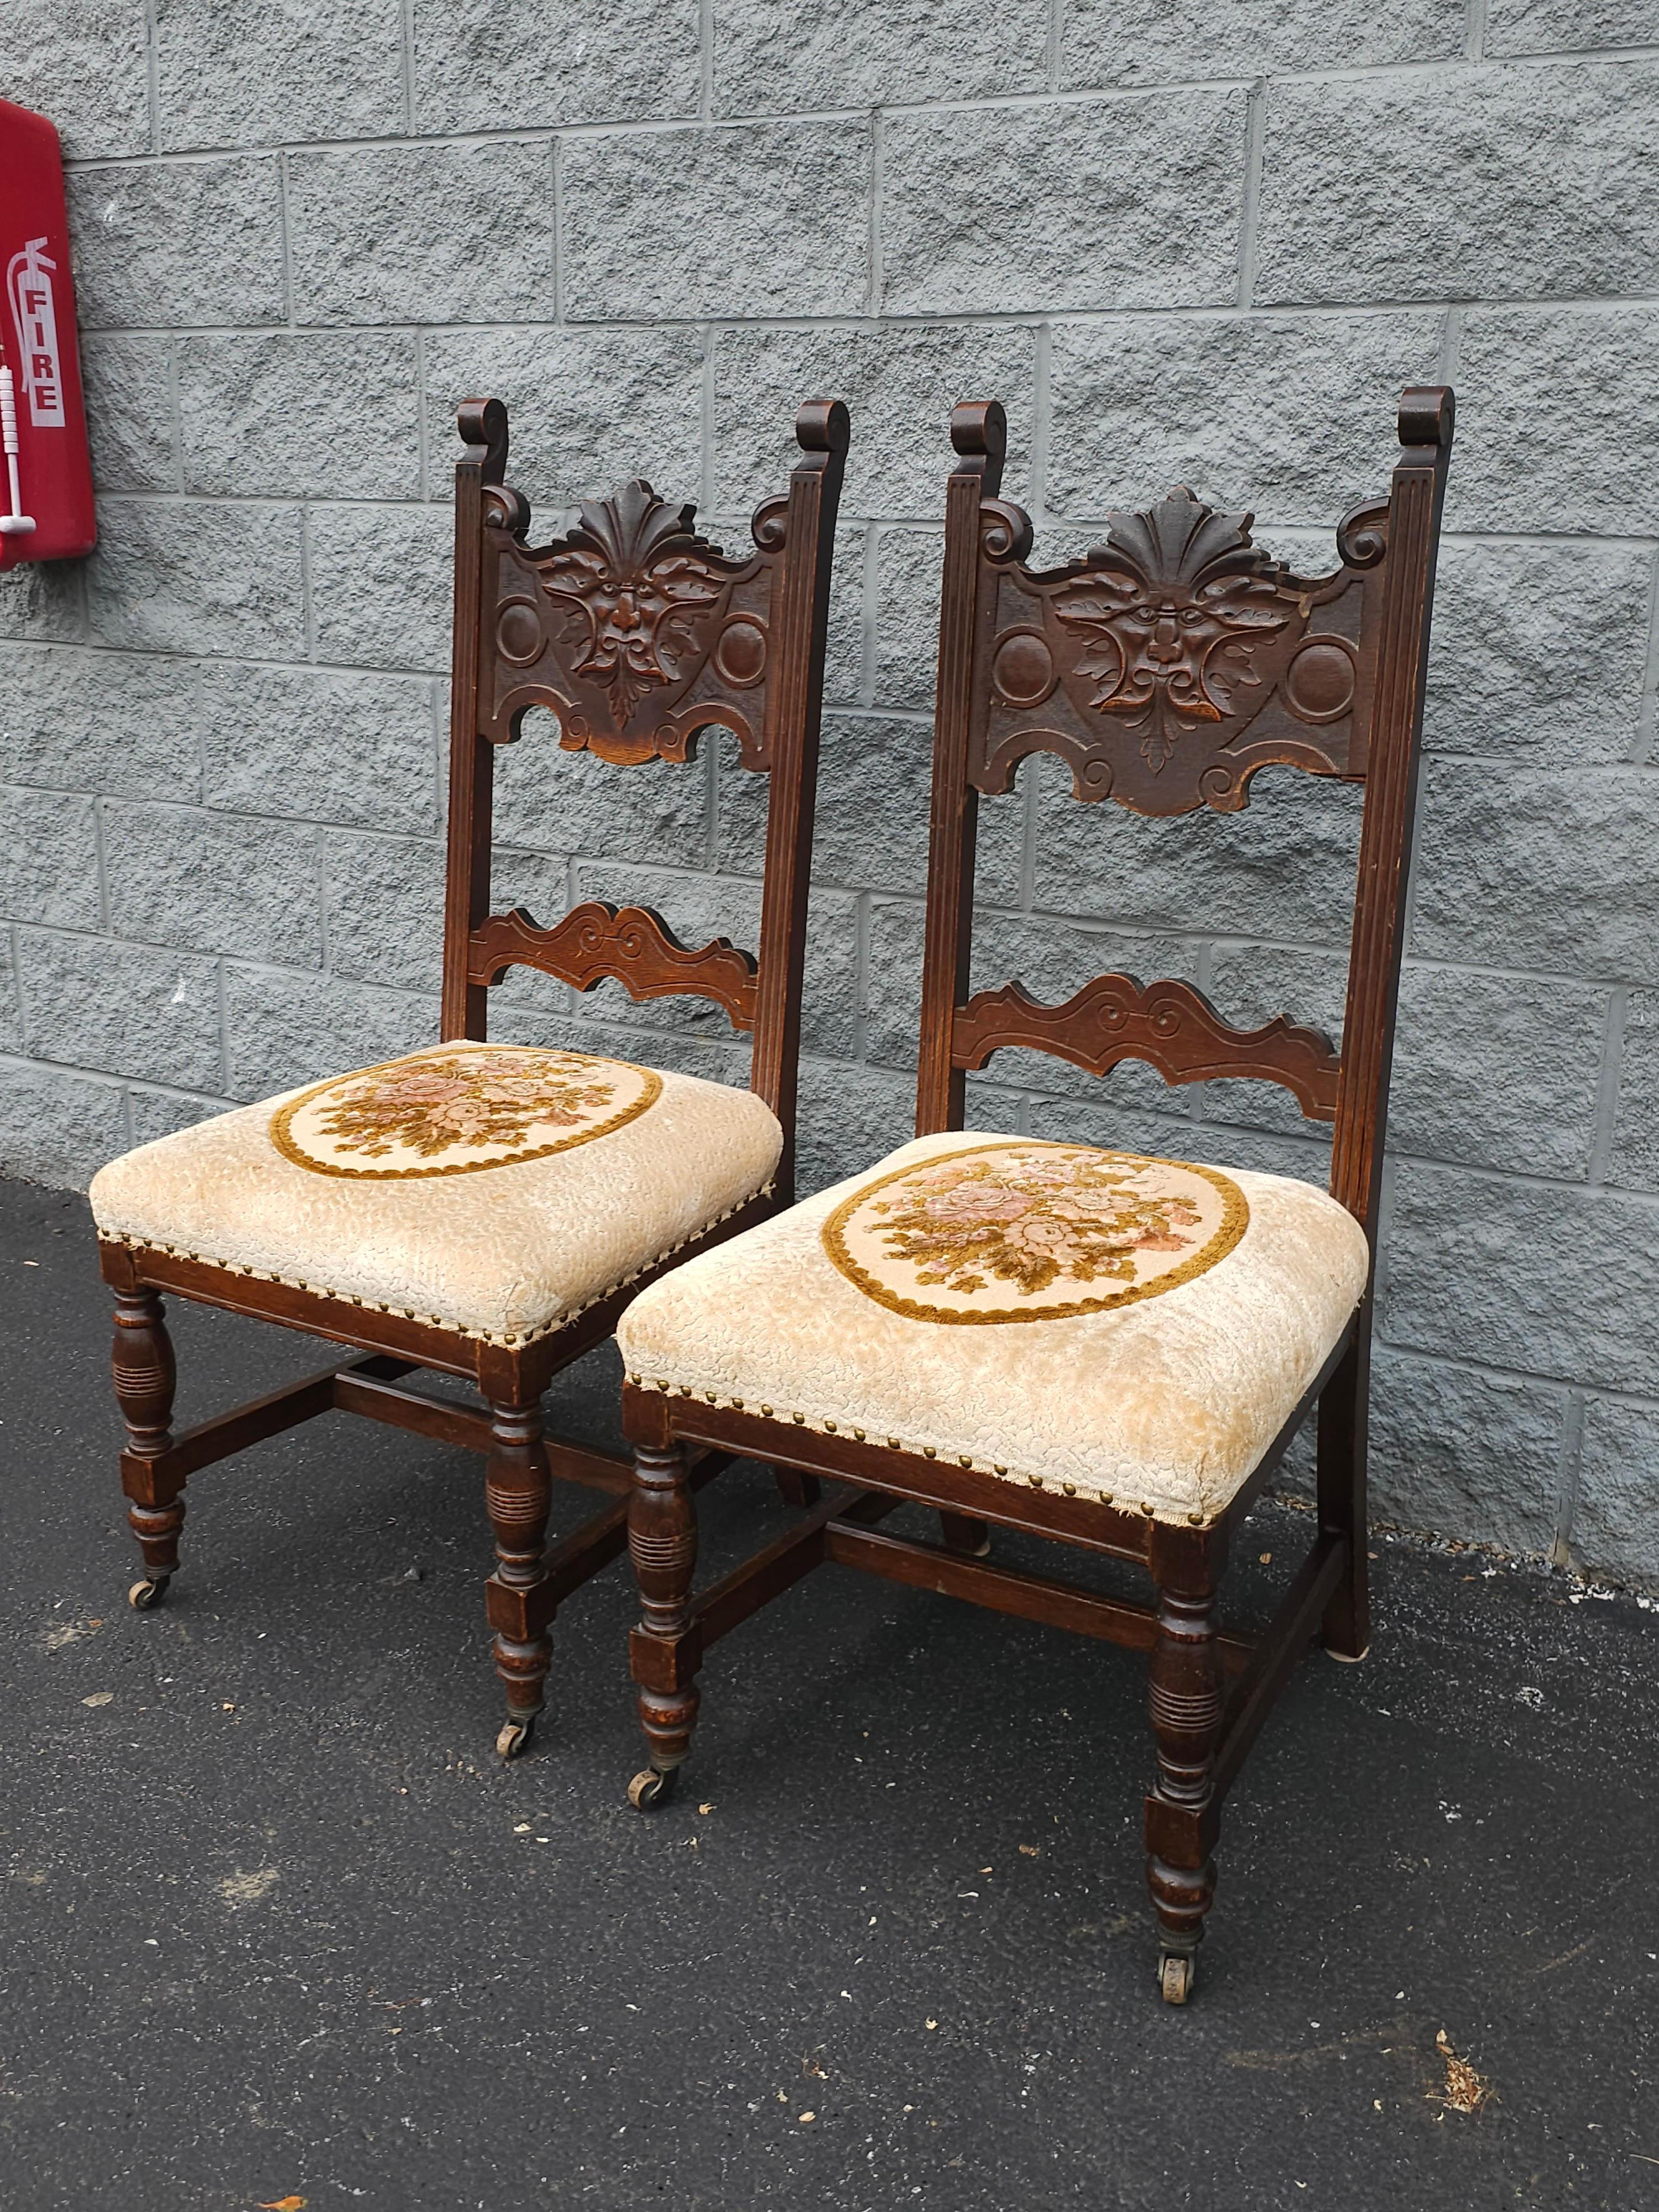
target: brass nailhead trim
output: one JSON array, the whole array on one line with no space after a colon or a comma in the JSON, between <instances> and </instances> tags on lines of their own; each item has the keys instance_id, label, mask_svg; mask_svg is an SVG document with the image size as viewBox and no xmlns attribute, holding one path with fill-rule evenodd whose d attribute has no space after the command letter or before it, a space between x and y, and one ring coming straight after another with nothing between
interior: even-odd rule
<instances>
[{"instance_id":1,"label":"brass nailhead trim","mask_svg":"<svg viewBox=\"0 0 1659 2212\"><path fill-rule=\"evenodd\" d=\"M1006 1466L1000 1465L995 1465L993 1471L999 1476L1006 1477L1009 1471Z\"/></svg>"},{"instance_id":2,"label":"brass nailhead trim","mask_svg":"<svg viewBox=\"0 0 1659 2212\"><path fill-rule=\"evenodd\" d=\"M860 1428L855 1428L854 1433L855 1439L861 1442L866 1440L866 1431Z\"/></svg>"},{"instance_id":3,"label":"brass nailhead trim","mask_svg":"<svg viewBox=\"0 0 1659 2212\"><path fill-rule=\"evenodd\" d=\"M934 1459L937 1455L936 1449L931 1445L924 1445L923 1449L923 1455L930 1459Z\"/></svg>"},{"instance_id":4,"label":"brass nailhead trim","mask_svg":"<svg viewBox=\"0 0 1659 2212\"><path fill-rule=\"evenodd\" d=\"M1076 1485L1071 1482L1066 1482L1061 1485L1065 1494L1068 1496L1074 1496L1076 1492Z\"/></svg>"},{"instance_id":5,"label":"brass nailhead trim","mask_svg":"<svg viewBox=\"0 0 1659 2212\"><path fill-rule=\"evenodd\" d=\"M770 1404L763 1404L759 1409L763 1416L769 1418L773 1415L774 1409Z\"/></svg>"},{"instance_id":6,"label":"brass nailhead trim","mask_svg":"<svg viewBox=\"0 0 1659 2212\"><path fill-rule=\"evenodd\" d=\"M972 1456L962 1454L959 1457L959 1464L965 1468L970 1468L973 1464Z\"/></svg>"},{"instance_id":7,"label":"brass nailhead trim","mask_svg":"<svg viewBox=\"0 0 1659 2212\"><path fill-rule=\"evenodd\" d=\"M826 1431L832 1434L837 1432L837 1425L835 1420L825 1418L823 1426Z\"/></svg>"}]
</instances>

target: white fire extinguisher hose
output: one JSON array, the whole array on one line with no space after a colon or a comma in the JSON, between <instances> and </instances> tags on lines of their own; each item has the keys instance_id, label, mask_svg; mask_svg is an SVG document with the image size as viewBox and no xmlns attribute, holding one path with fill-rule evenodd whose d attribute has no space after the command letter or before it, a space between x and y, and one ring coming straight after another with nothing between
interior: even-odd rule
<instances>
[{"instance_id":1,"label":"white fire extinguisher hose","mask_svg":"<svg viewBox=\"0 0 1659 2212\"><path fill-rule=\"evenodd\" d=\"M13 372L0 356L0 445L5 455L9 504L9 512L0 517L0 535L21 535L32 532L36 526L33 519L22 514L19 476L19 441Z\"/></svg>"}]
</instances>

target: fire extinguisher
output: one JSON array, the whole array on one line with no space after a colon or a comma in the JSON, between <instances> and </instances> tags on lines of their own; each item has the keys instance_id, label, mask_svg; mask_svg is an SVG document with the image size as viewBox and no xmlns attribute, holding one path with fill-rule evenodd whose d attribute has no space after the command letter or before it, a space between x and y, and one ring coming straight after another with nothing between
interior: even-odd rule
<instances>
[{"instance_id":1,"label":"fire extinguisher","mask_svg":"<svg viewBox=\"0 0 1659 2212\"><path fill-rule=\"evenodd\" d=\"M0 303L0 447L5 474L0 484L0 571L18 563L71 557L92 551L97 536L85 428L61 155L57 131L46 118L0 99L0 270L4 271L4 299Z\"/></svg>"}]
</instances>

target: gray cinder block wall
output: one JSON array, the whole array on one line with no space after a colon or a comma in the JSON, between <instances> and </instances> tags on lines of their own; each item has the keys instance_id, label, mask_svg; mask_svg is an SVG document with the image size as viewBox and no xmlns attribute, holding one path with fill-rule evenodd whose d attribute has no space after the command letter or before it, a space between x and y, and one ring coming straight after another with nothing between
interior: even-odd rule
<instances>
[{"instance_id":1,"label":"gray cinder block wall","mask_svg":"<svg viewBox=\"0 0 1659 2212\"><path fill-rule=\"evenodd\" d=\"M1317 568L1344 507L1383 483L1401 384L1449 378L1461 392L1394 1125L1376 1423L1378 1510L1400 1523L1659 1583L1659 781L1651 765L1659 495L1659 20L1642 0L848 0L812 10L735 0L319 0L276 9L212 0L10 0L1 91L55 118L68 148L102 544L86 564L20 571L0 585L0 1154L11 1172L71 1185L129 1143L431 1036L437 977L451 409L480 390L513 405L520 480L552 528L578 495L641 471L730 532L784 477L798 400L841 393L855 429L836 596L805 1079L808 1177L822 1182L906 1134L920 934L934 574L951 401L1002 397L1041 556L1063 557L1097 535L1106 511L1182 483L1255 514L1267 542ZM1232 1016L1337 1022L1357 793L1284 771L1261 777L1248 813L1155 824L1073 804L1046 762L984 813L982 972L1062 993L1106 964L1195 978ZM760 807L730 747L686 769L597 770L532 718L502 775L501 889L550 919L575 894L649 898L681 928L753 933ZM1321 1175L1322 1148L1286 1097L1249 1085L1174 1093L1132 1068L1102 1097L1063 1067L1022 1054L977 1090L976 1121ZM521 975L497 994L501 1036L573 1040L739 1077L723 1016L568 995Z\"/></svg>"}]
</instances>

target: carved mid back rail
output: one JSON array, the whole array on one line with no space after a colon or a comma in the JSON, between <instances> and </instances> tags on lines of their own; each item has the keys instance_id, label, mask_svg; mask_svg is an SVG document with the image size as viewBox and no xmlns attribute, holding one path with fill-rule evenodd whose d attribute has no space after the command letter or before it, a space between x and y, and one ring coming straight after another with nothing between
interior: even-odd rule
<instances>
[{"instance_id":1,"label":"carved mid back rail","mask_svg":"<svg viewBox=\"0 0 1659 2212\"><path fill-rule=\"evenodd\" d=\"M793 1145L801 983L830 559L849 426L840 402L807 402L795 424L802 454L786 493L764 501L752 518L753 553L732 556L695 532L692 507L673 507L638 479L605 500L583 502L576 527L542 548L528 545L528 502L504 483L508 428L502 403L487 398L459 410L465 455L457 470L454 659L442 1029L445 1038L486 1036L486 990L515 963L541 969L583 993L614 978L636 1000L687 994L713 1000L753 1042L752 1085L784 1124L787 1147L777 1184L787 1193ZM771 777L759 957L720 939L691 949L652 909L588 901L549 927L523 910L490 911L491 797L495 748L518 739L525 713L538 705L558 717L561 745L623 768L692 760L702 732L716 724L735 733L742 767Z\"/></svg>"},{"instance_id":2,"label":"carved mid back rail","mask_svg":"<svg viewBox=\"0 0 1659 2212\"><path fill-rule=\"evenodd\" d=\"M1335 1123L1332 1190L1364 1225L1375 1223L1400 956L1435 547L1453 423L1449 392L1409 389L1399 407L1400 456L1389 496L1352 512L1336 535L1340 566L1324 577L1303 578L1251 542L1251 515L1219 513L1181 488L1146 511L1110 514L1105 543L1049 571L1027 567L1032 527L1021 509L998 499L1006 425L999 404L959 406L951 422L959 461L948 488L918 1130L961 1127L963 1076L1008 1046L1043 1049L1098 1074L1138 1057L1176 1085L1225 1076L1264 1079L1290 1089L1308 1116ZM1345 1054L1319 1032L1279 1018L1252 1030L1231 1027L1190 983L1103 975L1060 1006L1040 1006L1018 984L968 995L978 795L1008 792L1019 763L1035 751L1056 755L1071 768L1074 797L1158 817L1244 807L1254 775L1275 763L1366 784L1351 951Z\"/></svg>"}]
</instances>

